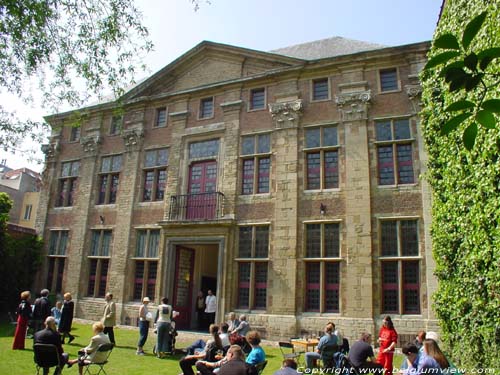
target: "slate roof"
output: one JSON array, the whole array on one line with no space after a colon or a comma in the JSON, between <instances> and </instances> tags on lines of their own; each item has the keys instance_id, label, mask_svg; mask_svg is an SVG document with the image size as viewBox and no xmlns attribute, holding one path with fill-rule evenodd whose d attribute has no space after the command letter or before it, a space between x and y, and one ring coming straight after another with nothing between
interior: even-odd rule
<instances>
[{"instance_id":1,"label":"slate roof","mask_svg":"<svg viewBox=\"0 0 500 375\"><path fill-rule=\"evenodd\" d=\"M312 60L324 58L351 54L359 52L379 49L388 47L384 45L349 39L337 36L330 38L299 44L291 46L270 51L272 53L308 60Z\"/></svg>"}]
</instances>

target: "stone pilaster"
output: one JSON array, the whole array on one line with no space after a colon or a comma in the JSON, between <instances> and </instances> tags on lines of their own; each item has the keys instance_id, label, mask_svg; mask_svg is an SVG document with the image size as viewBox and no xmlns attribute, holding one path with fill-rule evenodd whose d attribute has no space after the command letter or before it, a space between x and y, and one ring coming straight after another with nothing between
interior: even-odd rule
<instances>
[{"instance_id":1,"label":"stone pilaster","mask_svg":"<svg viewBox=\"0 0 500 375\"><path fill-rule=\"evenodd\" d=\"M268 278L273 281L268 287L268 296L269 306L267 310L269 314L295 315L296 309L296 298L289 298L296 295L297 275L297 244L298 223L297 219L298 205L298 128L303 106L301 99L295 99L290 101L275 103L268 105L272 116L276 130L273 134L273 147L274 159L272 164L274 169L273 175L276 179L274 220L272 224L271 239L271 248L269 272L273 276Z\"/></svg>"},{"instance_id":2,"label":"stone pilaster","mask_svg":"<svg viewBox=\"0 0 500 375\"><path fill-rule=\"evenodd\" d=\"M367 82L358 82L354 83L339 85L339 94L336 98L337 107L341 113L341 119L345 132L345 164L346 178L342 185L345 192L345 220L344 224L346 232L346 253L341 255L344 260L342 277L345 281L343 285L341 307L343 315L359 318L372 319L373 315L373 292L372 257L370 183L370 165L367 129L367 120L370 97L370 91L366 89Z\"/></svg>"}]
</instances>

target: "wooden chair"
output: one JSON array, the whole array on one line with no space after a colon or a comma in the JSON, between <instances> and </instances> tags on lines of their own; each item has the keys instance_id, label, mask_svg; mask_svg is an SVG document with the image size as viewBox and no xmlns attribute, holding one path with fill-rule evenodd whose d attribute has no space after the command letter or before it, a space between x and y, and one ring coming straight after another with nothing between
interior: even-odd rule
<instances>
[{"instance_id":1,"label":"wooden chair","mask_svg":"<svg viewBox=\"0 0 500 375\"><path fill-rule=\"evenodd\" d=\"M44 375L48 374L51 367L55 367L58 369L60 374L65 364L60 362L60 357L56 346L52 344L45 344L35 343L34 346L34 362L35 360L37 374L40 374L40 370L43 370Z\"/></svg>"}]
</instances>

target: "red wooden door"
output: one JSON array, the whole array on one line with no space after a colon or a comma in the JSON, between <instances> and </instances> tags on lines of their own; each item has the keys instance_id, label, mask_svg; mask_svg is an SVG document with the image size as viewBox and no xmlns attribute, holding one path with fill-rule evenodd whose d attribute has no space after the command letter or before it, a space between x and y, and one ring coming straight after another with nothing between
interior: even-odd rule
<instances>
[{"instance_id":1,"label":"red wooden door","mask_svg":"<svg viewBox=\"0 0 500 375\"><path fill-rule=\"evenodd\" d=\"M215 161L204 161L202 162L193 163L190 167L189 176L189 187L188 191L189 195L187 205L187 219L210 219L215 218L217 197L216 196L217 164Z\"/></svg>"},{"instance_id":2,"label":"red wooden door","mask_svg":"<svg viewBox=\"0 0 500 375\"><path fill-rule=\"evenodd\" d=\"M192 305L193 280L194 260L194 250L187 247L177 246L176 250L175 273L174 285L173 306L174 310L178 311L180 314L176 319L176 329L190 329Z\"/></svg>"}]
</instances>

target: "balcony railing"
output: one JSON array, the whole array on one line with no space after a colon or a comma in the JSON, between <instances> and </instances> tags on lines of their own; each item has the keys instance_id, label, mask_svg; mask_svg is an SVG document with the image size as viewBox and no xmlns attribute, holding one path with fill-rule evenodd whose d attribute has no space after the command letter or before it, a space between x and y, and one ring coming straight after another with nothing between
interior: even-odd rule
<instances>
[{"instance_id":1,"label":"balcony railing","mask_svg":"<svg viewBox=\"0 0 500 375\"><path fill-rule=\"evenodd\" d=\"M213 192L209 193L191 194L172 196L170 198L169 220L173 221L212 220L223 217L224 194L220 192Z\"/></svg>"}]
</instances>

